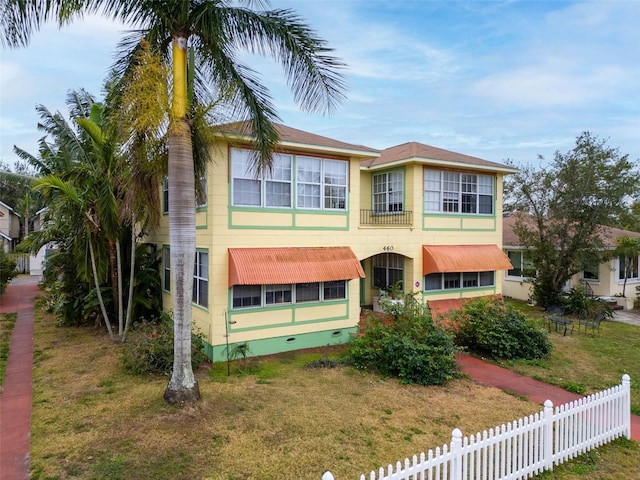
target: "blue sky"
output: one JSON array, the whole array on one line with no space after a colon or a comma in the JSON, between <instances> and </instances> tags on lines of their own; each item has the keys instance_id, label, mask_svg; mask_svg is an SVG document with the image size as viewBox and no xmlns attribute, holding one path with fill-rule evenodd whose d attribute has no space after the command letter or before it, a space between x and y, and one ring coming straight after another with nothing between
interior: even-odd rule
<instances>
[{"instance_id":1,"label":"blue sky","mask_svg":"<svg viewBox=\"0 0 640 480\"><path fill-rule=\"evenodd\" d=\"M578 134L588 130L636 161L640 158L640 0L564 1L492 1L331 0L273 1L272 8L293 7L318 32L347 64L348 98L330 118L302 113L293 101L279 67L266 58L246 57L270 89L284 124L351 143L382 149L412 140L497 162L538 163L538 154L550 160L556 151L570 151ZM11 152L14 144L32 153L37 153L36 142L42 135L36 128L38 118L34 107L40 103L52 110L65 111L64 99L68 90L82 87L100 96L102 82L113 60L113 53L124 28L98 17L90 17L61 30L50 24L34 35L28 48L16 50L0 49L0 159L12 163L17 157Z\"/></svg>"}]
</instances>

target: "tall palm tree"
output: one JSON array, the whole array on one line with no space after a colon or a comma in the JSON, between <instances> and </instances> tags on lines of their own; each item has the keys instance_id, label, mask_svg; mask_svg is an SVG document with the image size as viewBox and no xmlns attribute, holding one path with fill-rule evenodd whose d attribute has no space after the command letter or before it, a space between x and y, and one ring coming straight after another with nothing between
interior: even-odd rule
<instances>
[{"instance_id":1,"label":"tall palm tree","mask_svg":"<svg viewBox=\"0 0 640 480\"><path fill-rule=\"evenodd\" d=\"M174 362L172 376L163 396L170 403L199 399L199 388L191 367L191 303L195 246L195 174L199 159L193 152L206 154L195 119L201 103L212 89L224 95L235 120L249 120L257 151L254 162L257 171L271 167L271 153L279 138L274 123L278 118L267 90L253 70L239 60L238 53L245 51L270 56L284 68L295 98L306 111L330 112L344 96L345 84L337 70L343 64L331 54L331 50L297 14L287 9L256 11L253 6L261 8L269 2L247 0L238 2L226 0L51 0L1 0L0 24L5 42L12 46L26 46L32 33L51 17L62 25L86 13L97 12L136 28L122 43L121 70L125 71L135 57L134 53L143 39L171 65L171 100L167 131L168 153L169 211L174 318ZM188 49L193 51L192 83L188 75Z\"/></svg>"}]
</instances>

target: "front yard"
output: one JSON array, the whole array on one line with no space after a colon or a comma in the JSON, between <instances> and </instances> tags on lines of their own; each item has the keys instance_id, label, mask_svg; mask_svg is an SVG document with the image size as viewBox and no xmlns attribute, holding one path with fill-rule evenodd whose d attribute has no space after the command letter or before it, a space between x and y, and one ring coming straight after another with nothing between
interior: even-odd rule
<instances>
[{"instance_id":1,"label":"front yard","mask_svg":"<svg viewBox=\"0 0 640 480\"><path fill-rule=\"evenodd\" d=\"M31 467L33 479L212 479L219 480L262 479L319 479L325 470L331 470L337 480L357 480L361 474L450 441L451 431L458 426L467 435L541 410L540 406L461 377L442 387L409 386L347 367L327 368L305 368L310 361L337 356L341 349L294 353L232 364L230 377L225 364L208 365L197 372L203 399L198 405L181 408L169 406L161 399L168 377L133 377L125 374L119 362L119 347L111 345L101 330L57 327L52 316L36 311ZM515 362L506 366L560 382L576 382L588 390L618 384L630 345L638 346L640 332L609 323L603 325L601 337L551 335L556 348L550 360L533 364ZM637 443L620 440L541 476L556 479L603 479L640 478L640 449ZM637 362L627 370L634 382L640 375ZM634 390L634 406L640 404L637 386ZM594 350L577 352L591 345ZM603 359L607 355L619 358Z\"/></svg>"}]
</instances>

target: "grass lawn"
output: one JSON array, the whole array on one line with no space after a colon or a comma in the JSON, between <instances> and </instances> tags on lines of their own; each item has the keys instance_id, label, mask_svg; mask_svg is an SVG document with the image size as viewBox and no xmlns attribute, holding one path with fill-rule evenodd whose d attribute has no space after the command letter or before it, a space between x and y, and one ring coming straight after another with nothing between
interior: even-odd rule
<instances>
[{"instance_id":1,"label":"grass lawn","mask_svg":"<svg viewBox=\"0 0 640 480\"><path fill-rule=\"evenodd\" d=\"M135 377L125 374L119 362L119 348L110 343L104 332L85 328L59 328L52 317L37 310L35 315L34 388L30 456L32 479L210 479L319 480L324 470L331 470L337 480L357 480L362 473L449 442L452 429L458 427L467 435L539 411L541 407L492 388L483 387L463 377L443 387L402 386L395 381L347 368L304 368L310 361L339 354L339 349L287 354L232 364L232 376L226 375L226 364L209 365L197 372L203 399L199 404L181 408L165 405L162 396L168 377ZM637 443L619 440L540 477L552 479L604 479L640 478L640 450Z\"/></svg>"},{"instance_id":2,"label":"grass lawn","mask_svg":"<svg viewBox=\"0 0 640 480\"><path fill-rule=\"evenodd\" d=\"M6 372L7 358L9 350L10 341L17 317L17 313L0 313L0 386L3 383Z\"/></svg>"},{"instance_id":3,"label":"grass lawn","mask_svg":"<svg viewBox=\"0 0 640 480\"><path fill-rule=\"evenodd\" d=\"M631 395L632 413L640 415L640 327L610 320L602 321L599 334L585 333L583 329L579 334L576 326L572 334L563 335L553 331L548 335L554 347L550 358L545 360L500 362L500 365L520 373L580 394L589 394L619 384L624 373L629 374L632 382ZM523 302L508 300L511 304L531 318L535 319L542 328L546 328L540 307L530 307Z\"/></svg>"}]
</instances>

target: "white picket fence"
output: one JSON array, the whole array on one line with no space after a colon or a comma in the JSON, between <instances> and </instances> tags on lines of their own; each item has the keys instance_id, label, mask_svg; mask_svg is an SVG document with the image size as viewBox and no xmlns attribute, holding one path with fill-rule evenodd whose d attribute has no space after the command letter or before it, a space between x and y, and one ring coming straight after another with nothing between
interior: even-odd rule
<instances>
[{"instance_id":1,"label":"white picket fence","mask_svg":"<svg viewBox=\"0 0 640 480\"><path fill-rule=\"evenodd\" d=\"M542 411L528 417L465 438L457 427L453 430L451 442L421 455L388 466L387 472L382 468L370 472L370 480L512 480L523 479L548 470L570 459L622 436L631 437L630 395L630 377L625 374L620 385L554 408L551 401L547 400ZM334 480L334 476L329 472L325 472L321 480ZM359 480L367 480L363 474Z\"/></svg>"}]
</instances>

